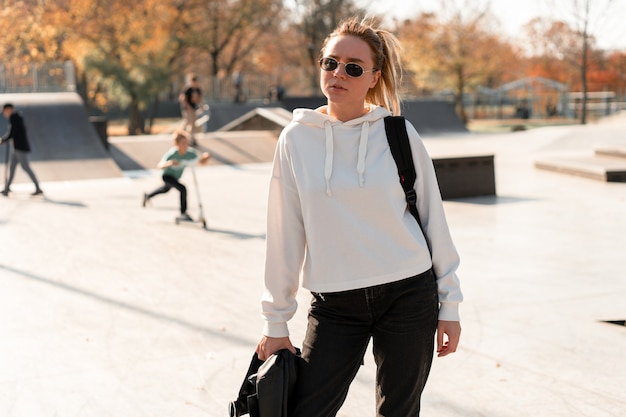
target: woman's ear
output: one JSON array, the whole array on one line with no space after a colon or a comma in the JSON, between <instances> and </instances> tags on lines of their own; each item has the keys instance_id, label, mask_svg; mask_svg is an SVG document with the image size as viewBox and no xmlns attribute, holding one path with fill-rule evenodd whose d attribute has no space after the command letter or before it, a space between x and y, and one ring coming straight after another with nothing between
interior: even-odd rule
<instances>
[{"instance_id":1,"label":"woman's ear","mask_svg":"<svg viewBox=\"0 0 626 417\"><path fill-rule=\"evenodd\" d=\"M370 89L375 87L380 77L382 71L378 70L374 72L373 73L372 81L370 85Z\"/></svg>"}]
</instances>

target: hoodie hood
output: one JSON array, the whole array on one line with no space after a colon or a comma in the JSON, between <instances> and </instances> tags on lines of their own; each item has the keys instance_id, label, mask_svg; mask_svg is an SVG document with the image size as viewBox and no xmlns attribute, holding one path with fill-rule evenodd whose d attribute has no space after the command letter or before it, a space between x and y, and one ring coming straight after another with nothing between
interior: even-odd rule
<instances>
[{"instance_id":1,"label":"hoodie hood","mask_svg":"<svg viewBox=\"0 0 626 417\"><path fill-rule=\"evenodd\" d=\"M369 130L370 124L382 119L392 114L386 109L379 106L368 104L369 111L361 117L343 122L327 114L327 106L323 106L314 110L308 109L294 109L292 122L299 123L313 127L323 128L325 133L325 152L324 175L326 183L326 194L331 197L331 179L333 170L334 140L333 128L336 126L360 126L360 136L357 159L357 165L355 168L359 177L359 183L361 187L364 185L365 177L365 160L369 135Z\"/></svg>"}]
</instances>

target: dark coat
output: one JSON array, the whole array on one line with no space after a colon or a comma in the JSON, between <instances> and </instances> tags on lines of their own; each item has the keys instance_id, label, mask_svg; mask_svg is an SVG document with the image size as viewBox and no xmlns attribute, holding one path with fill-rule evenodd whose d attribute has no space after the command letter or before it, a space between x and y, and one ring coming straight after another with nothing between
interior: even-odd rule
<instances>
[{"instance_id":1,"label":"dark coat","mask_svg":"<svg viewBox=\"0 0 626 417\"><path fill-rule=\"evenodd\" d=\"M4 139L12 139L13 141L14 149L19 151L26 152L30 152L31 150L28 140L25 126L23 117L17 112L13 112L10 116L9 121L9 131L7 135L5 135Z\"/></svg>"},{"instance_id":2,"label":"dark coat","mask_svg":"<svg viewBox=\"0 0 626 417\"><path fill-rule=\"evenodd\" d=\"M230 417L239 417L245 415L252 417L287 417L292 406L289 401L293 394L297 377L298 364L301 359L299 348L297 356L287 350L283 349L270 356L265 362L261 361L255 353L251 362L237 399L229 404Z\"/></svg>"}]
</instances>

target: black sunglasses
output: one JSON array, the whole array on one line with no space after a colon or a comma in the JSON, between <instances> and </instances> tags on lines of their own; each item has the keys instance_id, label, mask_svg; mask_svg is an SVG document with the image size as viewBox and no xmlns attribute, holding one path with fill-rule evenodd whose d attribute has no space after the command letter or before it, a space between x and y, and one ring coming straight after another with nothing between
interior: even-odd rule
<instances>
[{"instance_id":1,"label":"black sunglasses","mask_svg":"<svg viewBox=\"0 0 626 417\"><path fill-rule=\"evenodd\" d=\"M346 74L351 77L356 78L360 77L363 73L367 72L374 71L374 69L370 70L364 70L363 67L355 63L344 63L340 62L333 58L329 57L325 57L320 59L319 63L322 70L327 71L332 71L336 70L339 64L344 64Z\"/></svg>"}]
</instances>

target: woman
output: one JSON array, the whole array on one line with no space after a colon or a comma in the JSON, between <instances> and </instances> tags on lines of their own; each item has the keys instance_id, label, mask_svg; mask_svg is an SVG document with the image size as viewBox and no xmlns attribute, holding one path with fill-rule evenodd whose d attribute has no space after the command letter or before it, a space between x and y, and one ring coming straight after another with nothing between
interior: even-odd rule
<instances>
[{"instance_id":1,"label":"woman","mask_svg":"<svg viewBox=\"0 0 626 417\"><path fill-rule=\"evenodd\" d=\"M418 197L417 207L432 248L432 262L426 241L415 219L409 212L385 134L384 117L399 113L398 82L400 45L392 34L350 18L327 37L321 52L321 88L329 103L315 110L298 109L278 140L269 192L265 286L262 307L265 324L257 352L262 361L281 348L296 352L289 336L287 321L295 314L299 275L302 270L303 286L313 294L302 352L303 362L299 372L292 417L335 416L345 399L348 389L358 370L370 338L377 367L377 416L419 416L420 399L431 365L436 334L438 356L446 356L456 350L461 332L458 310L462 297L456 273L459 259L449 233L431 159L413 126L407 123L418 179L415 186Z\"/></svg>"}]
</instances>

